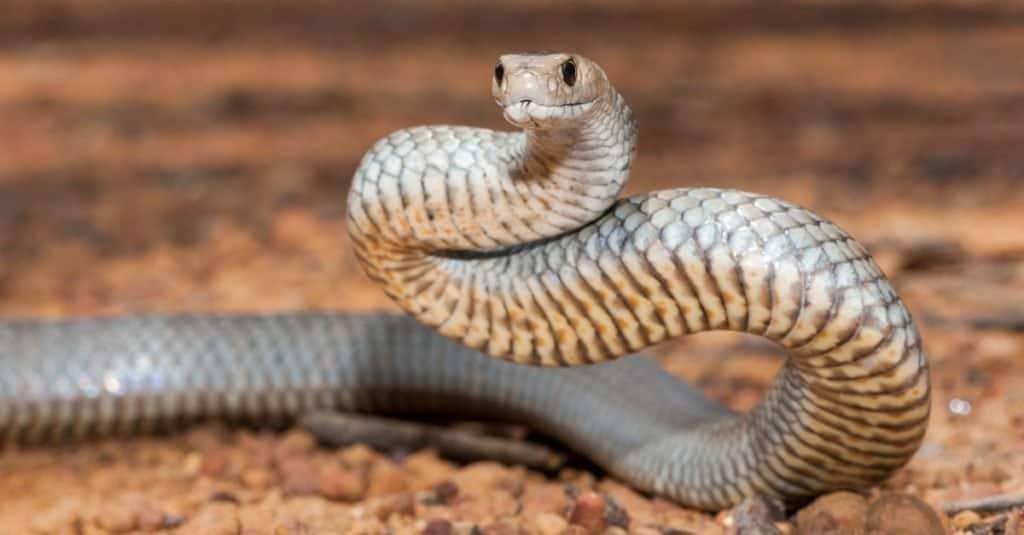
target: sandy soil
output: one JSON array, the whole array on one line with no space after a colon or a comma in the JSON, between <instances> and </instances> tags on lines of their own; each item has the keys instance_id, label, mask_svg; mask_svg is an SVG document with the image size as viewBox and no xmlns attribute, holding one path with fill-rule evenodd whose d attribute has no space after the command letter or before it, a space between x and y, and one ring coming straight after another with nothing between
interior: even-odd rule
<instances>
[{"instance_id":1,"label":"sandy soil","mask_svg":"<svg viewBox=\"0 0 1024 535\"><path fill-rule=\"evenodd\" d=\"M499 52L529 49L575 49L601 62L636 111L642 128L640 153L629 192L693 185L742 188L777 195L825 213L870 246L919 321L932 364L935 393L931 428L918 456L881 489L910 493L932 504L1024 491L1024 166L1024 10L1010 3L941 1L864 4L799 2L771 7L739 1L704 7L655 2L628 9L612 2L539 3L375 2L371 7L324 1L277 2L57 0L13 0L0 30L0 315L49 316L167 311L229 311L394 309L382 292L363 277L348 247L344 230L344 198L354 166L374 138L412 124L447 123L505 128L488 95L488 75ZM721 533L732 517L695 512L637 493L587 468L546 475L488 462L457 466L429 452L376 453L359 446L338 451L317 447L302 432L276 433L208 426L181 435L0 452L0 533L118 533L164 529L184 533L576 533ZM714 334L668 344L654 350L665 366L738 409L752 406L778 366L778 351L747 336ZM950 524L972 533L1002 533L1013 515L960 515Z\"/></svg>"}]
</instances>

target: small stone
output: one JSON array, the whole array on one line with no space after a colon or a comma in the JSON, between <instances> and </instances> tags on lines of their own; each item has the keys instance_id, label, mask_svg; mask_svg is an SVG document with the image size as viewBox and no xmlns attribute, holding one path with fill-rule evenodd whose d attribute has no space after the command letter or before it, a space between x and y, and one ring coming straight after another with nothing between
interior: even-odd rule
<instances>
[{"instance_id":1,"label":"small stone","mask_svg":"<svg viewBox=\"0 0 1024 535\"><path fill-rule=\"evenodd\" d=\"M284 459L305 454L311 452L316 446L316 439L309 433L303 430L295 429L286 433L275 445L274 452L277 459Z\"/></svg>"},{"instance_id":2,"label":"small stone","mask_svg":"<svg viewBox=\"0 0 1024 535\"><path fill-rule=\"evenodd\" d=\"M261 491L265 490L270 486L271 476L267 470L260 468L250 468L243 471L241 475L242 482L248 489L256 491Z\"/></svg>"},{"instance_id":3,"label":"small stone","mask_svg":"<svg viewBox=\"0 0 1024 535\"><path fill-rule=\"evenodd\" d=\"M858 533L864 533L867 504L863 496L850 492L836 492L819 497L809 505L798 512L796 516L796 534L801 535L807 535L823 533L851 534Z\"/></svg>"},{"instance_id":4,"label":"small stone","mask_svg":"<svg viewBox=\"0 0 1024 535\"><path fill-rule=\"evenodd\" d=\"M352 468L361 468L370 465L380 457L374 450L363 444L356 444L340 451L337 455L340 461L346 466Z\"/></svg>"},{"instance_id":5,"label":"small stone","mask_svg":"<svg viewBox=\"0 0 1024 535\"><path fill-rule=\"evenodd\" d=\"M451 478L457 467L453 464L439 457L435 450L425 449L411 454L404 458L403 465L413 480L416 486L426 487Z\"/></svg>"},{"instance_id":6,"label":"small stone","mask_svg":"<svg viewBox=\"0 0 1024 535\"><path fill-rule=\"evenodd\" d=\"M565 518L553 513L546 512L537 515L533 518L533 522L540 535L559 535L565 530L568 524Z\"/></svg>"},{"instance_id":7,"label":"small stone","mask_svg":"<svg viewBox=\"0 0 1024 535\"><path fill-rule=\"evenodd\" d=\"M606 528L605 513L606 505L603 497L599 494L593 491L587 490L579 494L572 506L569 513L569 520L570 524L581 526L589 533L594 534L600 533Z\"/></svg>"},{"instance_id":8,"label":"small stone","mask_svg":"<svg viewBox=\"0 0 1024 535\"><path fill-rule=\"evenodd\" d=\"M876 531L884 533L898 533L906 535L944 535L946 531L942 521L936 511L921 499L909 494L885 494L869 504L866 516L866 529L868 533Z\"/></svg>"},{"instance_id":9,"label":"small stone","mask_svg":"<svg viewBox=\"0 0 1024 535\"><path fill-rule=\"evenodd\" d=\"M184 474L190 477L193 477L199 474L203 463L203 456L197 452L190 452L185 458L182 464L182 470Z\"/></svg>"},{"instance_id":10,"label":"small stone","mask_svg":"<svg viewBox=\"0 0 1024 535\"><path fill-rule=\"evenodd\" d=\"M959 530L963 530L971 525L981 521L981 517L978 513L968 510L966 511L962 511L954 516L952 519L952 525Z\"/></svg>"},{"instance_id":11,"label":"small stone","mask_svg":"<svg viewBox=\"0 0 1024 535\"><path fill-rule=\"evenodd\" d=\"M453 527L450 521L443 519L430 519L427 523L423 531L423 535L451 535L453 531Z\"/></svg>"},{"instance_id":12,"label":"small stone","mask_svg":"<svg viewBox=\"0 0 1024 535\"><path fill-rule=\"evenodd\" d=\"M282 478L281 486L284 493L291 496L308 495L314 494L318 492L320 483L318 474L314 466L306 460L301 458L293 458L282 462L280 467Z\"/></svg>"},{"instance_id":13,"label":"small stone","mask_svg":"<svg viewBox=\"0 0 1024 535\"><path fill-rule=\"evenodd\" d=\"M219 477L225 473L228 463L228 458L225 452L219 449L213 449L202 456L202 460L199 472L203 475L208 477L215 478Z\"/></svg>"},{"instance_id":14,"label":"small stone","mask_svg":"<svg viewBox=\"0 0 1024 535\"><path fill-rule=\"evenodd\" d=\"M362 476L353 470L338 467L329 469L321 475L319 483L319 489L321 494L325 497L332 500L349 501L356 501L362 499L365 493L365 486Z\"/></svg>"},{"instance_id":15,"label":"small stone","mask_svg":"<svg viewBox=\"0 0 1024 535\"><path fill-rule=\"evenodd\" d=\"M508 481L521 475L500 464L488 461L483 461L467 465L451 479L468 495L485 494L497 489L508 490L515 487L515 483Z\"/></svg>"},{"instance_id":16,"label":"small stone","mask_svg":"<svg viewBox=\"0 0 1024 535\"><path fill-rule=\"evenodd\" d=\"M606 505L605 520L608 526L613 527L619 527L624 529L628 529L630 525L630 517L626 510L620 506L614 499L609 496L604 496L605 504Z\"/></svg>"},{"instance_id":17,"label":"small stone","mask_svg":"<svg viewBox=\"0 0 1024 535\"><path fill-rule=\"evenodd\" d=\"M369 496L377 496L391 494L409 489L404 471L389 461L385 460L380 460L372 464L368 479L368 487L365 493Z\"/></svg>"},{"instance_id":18,"label":"small stone","mask_svg":"<svg viewBox=\"0 0 1024 535\"><path fill-rule=\"evenodd\" d=\"M526 486L520 500L523 515L529 517L544 513L551 513L562 514L569 508L570 502L562 485L554 483L543 482L545 483L536 483Z\"/></svg>"},{"instance_id":19,"label":"small stone","mask_svg":"<svg viewBox=\"0 0 1024 535\"><path fill-rule=\"evenodd\" d=\"M433 491L439 502L445 504L451 503L457 496L459 491L459 487L455 483L450 480L445 480L434 487Z\"/></svg>"}]
</instances>

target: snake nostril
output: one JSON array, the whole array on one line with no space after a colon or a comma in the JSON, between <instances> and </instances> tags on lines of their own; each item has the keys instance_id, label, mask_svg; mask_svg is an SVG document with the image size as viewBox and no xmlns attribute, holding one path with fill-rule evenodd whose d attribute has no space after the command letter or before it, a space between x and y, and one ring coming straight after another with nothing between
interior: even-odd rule
<instances>
[{"instance_id":1,"label":"snake nostril","mask_svg":"<svg viewBox=\"0 0 1024 535\"><path fill-rule=\"evenodd\" d=\"M520 99L519 104L524 105L528 105L532 103L532 99L527 99Z\"/></svg>"}]
</instances>

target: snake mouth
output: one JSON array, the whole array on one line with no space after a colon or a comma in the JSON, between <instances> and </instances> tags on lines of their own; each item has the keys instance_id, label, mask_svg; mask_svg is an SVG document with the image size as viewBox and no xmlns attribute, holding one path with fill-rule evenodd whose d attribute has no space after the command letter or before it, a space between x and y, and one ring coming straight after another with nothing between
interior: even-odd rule
<instances>
[{"instance_id":1,"label":"snake mouth","mask_svg":"<svg viewBox=\"0 0 1024 535\"><path fill-rule=\"evenodd\" d=\"M539 122L554 119L567 119L577 117L583 114L592 107L594 101L551 105L540 104L527 98L520 101L504 105L503 110L504 117L511 123L518 126L539 126Z\"/></svg>"}]
</instances>

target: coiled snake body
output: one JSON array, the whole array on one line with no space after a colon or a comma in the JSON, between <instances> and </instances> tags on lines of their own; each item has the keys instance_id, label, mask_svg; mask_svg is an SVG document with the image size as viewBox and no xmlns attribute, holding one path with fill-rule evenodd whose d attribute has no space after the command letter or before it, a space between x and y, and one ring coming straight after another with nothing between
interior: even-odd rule
<instances>
[{"instance_id":1,"label":"coiled snake body","mask_svg":"<svg viewBox=\"0 0 1024 535\"><path fill-rule=\"evenodd\" d=\"M456 126L420 127L398 131L376 143L357 169L349 198L349 231L361 264L413 318L463 345L456 345L406 317L386 315L155 316L54 321L10 320L0 323L0 435L16 440L150 428L207 416L241 419L291 418L313 409L442 411L517 419L557 437L633 485L702 508L723 508L754 494L795 502L835 488L863 488L883 479L915 453L927 424L930 393L926 359L910 315L864 248L828 220L780 200L745 192L708 189L669 189L617 201L635 155L636 127L629 109L598 66L577 54L504 55L495 70L493 93L507 120L523 129L510 133ZM761 404L748 414L732 415L637 355L606 362L673 336L725 328L762 335L786 347L791 355Z\"/></svg>"}]
</instances>

